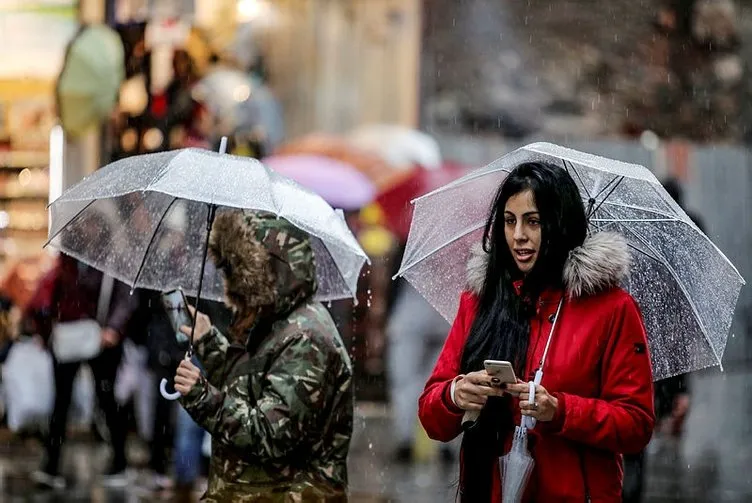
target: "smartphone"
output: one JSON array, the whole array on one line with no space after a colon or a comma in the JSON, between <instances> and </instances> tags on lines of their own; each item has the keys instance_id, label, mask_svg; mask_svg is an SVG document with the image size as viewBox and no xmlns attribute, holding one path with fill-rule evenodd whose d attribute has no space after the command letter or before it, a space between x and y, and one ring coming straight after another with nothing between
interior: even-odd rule
<instances>
[{"instance_id":1,"label":"smartphone","mask_svg":"<svg viewBox=\"0 0 752 503\"><path fill-rule=\"evenodd\" d=\"M517 382L515 373L512 365L509 361L489 360L485 360L484 365L486 372L490 375L499 379L501 383L513 384ZM469 428L478 418L481 412L475 411L466 411L462 420L462 428L465 429Z\"/></svg>"},{"instance_id":2,"label":"smartphone","mask_svg":"<svg viewBox=\"0 0 752 503\"><path fill-rule=\"evenodd\" d=\"M180 331L181 326L192 326L193 320L188 310L186 298L182 289L178 288L162 294L162 303L170 321L173 329L179 342L184 342L188 340L187 336Z\"/></svg>"},{"instance_id":3,"label":"smartphone","mask_svg":"<svg viewBox=\"0 0 752 503\"><path fill-rule=\"evenodd\" d=\"M490 375L499 379L503 383L513 384L517 382L516 376L512 364L507 361L489 360L485 360L484 365L486 372Z\"/></svg>"}]
</instances>

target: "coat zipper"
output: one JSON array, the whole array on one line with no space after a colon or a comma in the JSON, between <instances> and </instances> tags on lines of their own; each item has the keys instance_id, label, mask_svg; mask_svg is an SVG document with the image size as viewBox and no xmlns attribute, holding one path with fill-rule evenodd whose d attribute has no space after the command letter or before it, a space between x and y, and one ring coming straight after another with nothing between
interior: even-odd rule
<instances>
[{"instance_id":1,"label":"coat zipper","mask_svg":"<svg viewBox=\"0 0 752 503\"><path fill-rule=\"evenodd\" d=\"M589 486L586 467L585 461L584 454L581 448L578 448L577 450L580 463L583 481L584 490L585 494L585 503L591 503L592 499L591 499Z\"/></svg>"}]
</instances>

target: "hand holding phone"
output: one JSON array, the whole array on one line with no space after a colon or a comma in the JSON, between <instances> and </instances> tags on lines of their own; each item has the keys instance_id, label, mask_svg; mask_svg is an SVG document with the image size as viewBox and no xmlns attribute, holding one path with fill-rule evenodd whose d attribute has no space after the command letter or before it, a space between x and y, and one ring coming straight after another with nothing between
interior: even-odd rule
<instances>
[{"instance_id":1,"label":"hand holding phone","mask_svg":"<svg viewBox=\"0 0 752 503\"><path fill-rule=\"evenodd\" d=\"M491 385L498 388L502 384L513 384L517 382L513 367L511 363L507 361L489 360L485 360L484 365L485 371L492 379ZM477 410L469 410L464 414L462 422L463 428L467 428L477 420L481 412Z\"/></svg>"},{"instance_id":2,"label":"hand holding phone","mask_svg":"<svg viewBox=\"0 0 752 503\"><path fill-rule=\"evenodd\" d=\"M185 342L189 339L181 332L181 327L186 326L192 326L193 320L184 294L181 289L175 289L162 294L162 304L167 314L174 332L179 342Z\"/></svg>"},{"instance_id":3,"label":"hand holding phone","mask_svg":"<svg viewBox=\"0 0 752 503\"><path fill-rule=\"evenodd\" d=\"M197 312L195 308L191 306L188 306L189 313L196 319L195 324L195 329L190 325L185 325L180 328L181 332L187 337L193 336L193 342L196 343L202 339L205 336L211 332L212 327L212 323L209 317L201 312Z\"/></svg>"},{"instance_id":4,"label":"hand holding phone","mask_svg":"<svg viewBox=\"0 0 752 503\"><path fill-rule=\"evenodd\" d=\"M490 360L484 360L484 367L486 371L494 380L494 384L515 384L517 380L512 364L508 361Z\"/></svg>"}]
</instances>

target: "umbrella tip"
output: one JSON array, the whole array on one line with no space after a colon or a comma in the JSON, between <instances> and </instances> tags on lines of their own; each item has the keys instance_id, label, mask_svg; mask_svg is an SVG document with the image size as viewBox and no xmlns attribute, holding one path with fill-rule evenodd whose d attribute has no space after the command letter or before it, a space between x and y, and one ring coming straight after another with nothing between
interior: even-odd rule
<instances>
[{"instance_id":1,"label":"umbrella tip","mask_svg":"<svg viewBox=\"0 0 752 503\"><path fill-rule=\"evenodd\" d=\"M219 152L221 154L225 154L227 149L228 136L223 136L221 139L220 143Z\"/></svg>"}]
</instances>

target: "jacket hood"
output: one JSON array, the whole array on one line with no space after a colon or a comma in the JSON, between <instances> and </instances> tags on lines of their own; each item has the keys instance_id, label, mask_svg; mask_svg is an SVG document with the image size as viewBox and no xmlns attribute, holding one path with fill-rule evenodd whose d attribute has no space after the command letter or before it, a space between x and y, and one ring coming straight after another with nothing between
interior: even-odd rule
<instances>
[{"instance_id":1,"label":"jacket hood","mask_svg":"<svg viewBox=\"0 0 752 503\"><path fill-rule=\"evenodd\" d=\"M614 232L598 232L587 237L582 245L572 250L565 264L562 278L567 294L571 297L581 297L593 295L597 293L620 285L629 273L631 259L627 243L622 235ZM483 250L481 242L471 248L470 258L467 265L467 276L468 288L477 295L481 293L485 278L488 260L488 254Z\"/></svg>"},{"instance_id":2,"label":"jacket hood","mask_svg":"<svg viewBox=\"0 0 752 503\"><path fill-rule=\"evenodd\" d=\"M278 318L285 317L303 302L314 295L317 289L315 261L310 236L284 219L269 213L245 210L230 210L217 215L212 230L209 249L218 269L223 271L225 278L225 292L227 300L236 313L236 324L246 318Z\"/></svg>"}]
</instances>

